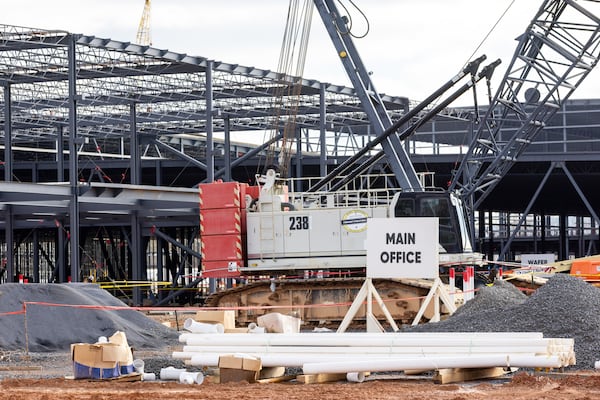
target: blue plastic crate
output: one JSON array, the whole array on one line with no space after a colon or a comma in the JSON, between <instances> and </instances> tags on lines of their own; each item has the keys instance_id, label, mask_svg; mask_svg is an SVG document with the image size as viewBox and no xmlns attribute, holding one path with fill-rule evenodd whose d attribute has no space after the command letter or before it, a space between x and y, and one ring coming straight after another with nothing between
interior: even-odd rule
<instances>
[{"instance_id":1,"label":"blue plastic crate","mask_svg":"<svg viewBox=\"0 0 600 400\"><path fill-rule=\"evenodd\" d=\"M121 369L117 363L114 368L100 368L88 366L81 364L77 362L73 362L74 368L74 375L75 379L106 379L118 377L121 375Z\"/></svg>"},{"instance_id":2,"label":"blue plastic crate","mask_svg":"<svg viewBox=\"0 0 600 400\"><path fill-rule=\"evenodd\" d=\"M126 375L131 374L136 371L133 365L134 364L128 364L130 365L121 365L120 370L120 374L122 375Z\"/></svg>"}]
</instances>

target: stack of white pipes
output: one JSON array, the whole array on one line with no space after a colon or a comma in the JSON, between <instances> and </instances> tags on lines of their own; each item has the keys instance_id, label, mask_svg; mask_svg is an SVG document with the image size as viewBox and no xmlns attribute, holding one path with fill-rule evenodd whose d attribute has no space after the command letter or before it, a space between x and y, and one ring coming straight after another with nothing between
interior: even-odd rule
<instances>
[{"instance_id":1,"label":"stack of white pipes","mask_svg":"<svg viewBox=\"0 0 600 400\"><path fill-rule=\"evenodd\" d=\"M248 334L182 333L179 339L184 345L182 351L173 351L173 358L185 360L186 364L196 366L217 366L219 356L226 354L248 354L261 359L263 367L302 367L304 374L325 373L376 372L454 368L518 367L527 368L560 368L575 364L574 339L554 338L544 338L542 333L530 332L411 333L365 333L359 332L337 333L325 333L261 334Z\"/></svg>"}]
</instances>

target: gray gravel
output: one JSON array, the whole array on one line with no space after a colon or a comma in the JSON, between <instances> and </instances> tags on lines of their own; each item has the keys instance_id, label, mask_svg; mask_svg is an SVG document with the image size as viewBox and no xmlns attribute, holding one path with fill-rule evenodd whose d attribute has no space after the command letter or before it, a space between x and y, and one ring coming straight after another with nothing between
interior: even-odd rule
<instances>
[{"instance_id":1,"label":"gray gravel","mask_svg":"<svg viewBox=\"0 0 600 400\"><path fill-rule=\"evenodd\" d=\"M82 342L88 343L95 342L99 336L110 336L117 330L125 331L130 345L134 348L134 357L145 360L146 372L159 373L161 368L173 366L180 369L183 365L171 356L173 349L181 346L178 342L179 333L133 310L80 309L42 305L27 305L27 336L29 340L29 352L25 352L25 319L23 314L3 314L0 320L0 365L39 365L46 366L42 372L14 371L0 373L0 378L34 375L40 377L62 376L71 373L72 367L68 351L71 343ZM600 360L600 315L596 312L600 307L600 289L573 277L560 274L553 277L532 295L527 297L511 284L500 280L490 287L483 287L473 299L461 307L454 315L444 321L403 328L408 331L469 332L483 331L488 332L528 331L541 332L547 337L574 338L577 365L568 369L593 369L595 361ZM114 306L126 306L107 292L92 284L2 284L0 288L0 314L22 310L23 302L31 301L62 304Z\"/></svg>"},{"instance_id":2,"label":"gray gravel","mask_svg":"<svg viewBox=\"0 0 600 400\"><path fill-rule=\"evenodd\" d=\"M455 314L444 321L403 328L407 331L464 332L515 332L522 331L543 333L545 337L564 338L573 338L575 342L575 349L577 364L569 369L593 369L595 361L600 360L600 313L600 289L577 278L564 274L558 274L549 279L547 283L528 297L523 294L513 285L504 281L497 281L493 286L481 288L474 299L459 308Z\"/></svg>"}]
</instances>

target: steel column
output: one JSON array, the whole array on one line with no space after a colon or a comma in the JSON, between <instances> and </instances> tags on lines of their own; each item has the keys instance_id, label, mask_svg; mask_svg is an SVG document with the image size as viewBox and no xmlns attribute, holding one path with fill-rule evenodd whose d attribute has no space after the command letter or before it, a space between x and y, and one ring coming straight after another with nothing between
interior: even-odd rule
<instances>
[{"instance_id":1,"label":"steel column","mask_svg":"<svg viewBox=\"0 0 600 400\"><path fill-rule=\"evenodd\" d=\"M32 253L33 272L32 283L40 283L40 269L39 246L39 234L37 229L34 229L32 233L32 244L33 250L32 248L33 255Z\"/></svg>"},{"instance_id":2,"label":"steel column","mask_svg":"<svg viewBox=\"0 0 600 400\"><path fill-rule=\"evenodd\" d=\"M137 185L141 184L141 165L139 144L139 140L137 132L136 103L131 103L130 106L130 164L131 176L130 180L131 184Z\"/></svg>"},{"instance_id":3,"label":"steel column","mask_svg":"<svg viewBox=\"0 0 600 400\"><path fill-rule=\"evenodd\" d=\"M321 177L325 177L327 174L327 154L326 131L326 103L325 84L321 83L320 85L319 98L319 118L320 140L320 174Z\"/></svg>"},{"instance_id":4,"label":"steel column","mask_svg":"<svg viewBox=\"0 0 600 400\"><path fill-rule=\"evenodd\" d=\"M57 133L56 144L56 151L57 173L57 182L64 182L64 152L63 129L63 125L57 125L56 128Z\"/></svg>"},{"instance_id":5,"label":"steel column","mask_svg":"<svg viewBox=\"0 0 600 400\"><path fill-rule=\"evenodd\" d=\"M129 243L132 262L132 281L138 281L142 280L142 250L141 246L142 238L140 224L140 220L138 210L133 210L131 213L130 225L131 223L131 233ZM133 303L139 307L142 303L140 286L133 289Z\"/></svg>"},{"instance_id":6,"label":"steel column","mask_svg":"<svg viewBox=\"0 0 600 400\"><path fill-rule=\"evenodd\" d=\"M11 86L7 83L4 87L4 113L5 117L4 122L4 144L5 148L4 153L4 180L8 182L12 181L12 172L13 167L12 158L12 122L11 99Z\"/></svg>"},{"instance_id":7,"label":"steel column","mask_svg":"<svg viewBox=\"0 0 600 400\"><path fill-rule=\"evenodd\" d=\"M215 178L214 157L213 126L213 90L212 79L213 61L208 59L205 74L205 90L206 112L206 154L207 176L207 182L213 182Z\"/></svg>"},{"instance_id":8,"label":"steel column","mask_svg":"<svg viewBox=\"0 0 600 400\"><path fill-rule=\"evenodd\" d=\"M15 261L14 254L14 242L13 219L12 205L7 205L5 209L5 226L6 254L6 282L15 282L15 278L16 272L14 262Z\"/></svg>"},{"instance_id":9,"label":"steel column","mask_svg":"<svg viewBox=\"0 0 600 400\"><path fill-rule=\"evenodd\" d=\"M165 250L164 242L160 237L156 237L156 257L157 279L159 282L163 282L165 278L164 277L164 271L163 254ZM158 300L163 300L163 291L159 288Z\"/></svg>"},{"instance_id":10,"label":"steel column","mask_svg":"<svg viewBox=\"0 0 600 400\"><path fill-rule=\"evenodd\" d=\"M56 220L56 261L54 278L57 283L67 282L66 264L65 243L65 235L63 225L61 221Z\"/></svg>"},{"instance_id":11,"label":"steel column","mask_svg":"<svg viewBox=\"0 0 600 400\"><path fill-rule=\"evenodd\" d=\"M78 193L79 189L78 176L77 134L77 84L76 45L74 36L70 34L68 44L68 78L69 100L69 179L71 190L71 197L69 210L70 232L70 247L71 251L70 258L71 262L70 269L70 273L72 282L79 282L79 268L80 264L79 255L79 204Z\"/></svg>"},{"instance_id":12,"label":"steel column","mask_svg":"<svg viewBox=\"0 0 600 400\"><path fill-rule=\"evenodd\" d=\"M223 151L224 165L225 174L224 179L228 182L232 180L231 171L231 153L230 130L230 117L228 116L224 118L224 147Z\"/></svg>"}]
</instances>

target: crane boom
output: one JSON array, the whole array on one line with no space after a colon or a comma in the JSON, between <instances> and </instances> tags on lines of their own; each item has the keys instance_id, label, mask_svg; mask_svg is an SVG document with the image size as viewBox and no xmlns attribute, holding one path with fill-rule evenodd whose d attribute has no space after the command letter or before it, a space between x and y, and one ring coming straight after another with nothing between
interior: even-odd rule
<instances>
[{"instance_id":1,"label":"crane boom","mask_svg":"<svg viewBox=\"0 0 600 400\"><path fill-rule=\"evenodd\" d=\"M390 136L397 132L401 127L409 123L414 119L418 117L420 113L424 112L427 106L428 106L468 74L475 75L477 70L486 57L482 56L466 65L462 70L424 100L416 106L406 112L401 118L386 129L378 136L338 166L325 177L311 187L308 191L313 192L319 190L334 179L348 170L370 151L380 144ZM442 107L438 109L436 113L450 103L445 103Z\"/></svg>"},{"instance_id":2,"label":"crane boom","mask_svg":"<svg viewBox=\"0 0 600 400\"><path fill-rule=\"evenodd\" d=\"M369 142L364 148L360 150L352 157L347 160L354 164L360 156L366 154L366 150L372 150L386 135L393 134L403 126L410 124L409 126L401 130L398 136L400 140L404 140L413 135L423 124L432 119L446 107L471 88L479 81L485 78L489 79L496 67L500 64L500 59L484 67L477 77L470 80L415 121L411 123L413 113L409 112L385 131L383 135ZM335 191L347 184L358 175L365 171L384 156L384 151L381 150L360 165L350 173L343 179L331 186L330 190ZM469 64L469 66L464 70L471 69L473 74L479 64L485 57L482 57ZM349 167L345 161L339 167Z\"/></svg>"},{"instance_id":3,"label":"crane boom","mask_svg":"<svg viewBox=\"0 0 600 400\"><path fill-rule=\"evenodd\" d=\"M350 33L347 29L346 23L336 6L334 0L314 0L315 5L321 17L339 56L373 128L376 136L381 136L392 124L391 120L380 96L376 90L362 61L353 43ZM387 159L400 187L405 191L424 191L419 178L400 140L394 135L389 135L381 143L386 155Z\"/></svg>"},{"instance_id":4,"label":"crane boom","mask_svg":"<svg viewBox=\"0 0 600 400\"><path fill-rule=\"evenodd\" d=\"M600 3L592 0L545 0L520 39L517 48L494 98L485 116L476 131L449 188L458 192L470 211L471 216L515 163L535 137L597 64L600 56Z\"/></svg>"}]
</instances>

